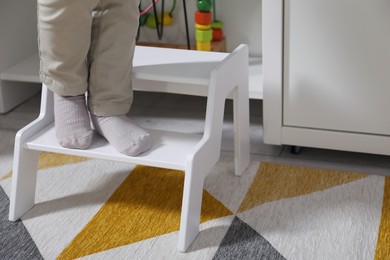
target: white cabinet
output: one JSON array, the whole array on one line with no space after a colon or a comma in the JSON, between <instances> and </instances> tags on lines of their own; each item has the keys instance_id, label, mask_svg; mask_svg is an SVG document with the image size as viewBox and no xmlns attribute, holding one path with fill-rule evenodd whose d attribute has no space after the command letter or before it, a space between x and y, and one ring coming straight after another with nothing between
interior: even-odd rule
<instances>
[{"instance_id":1,"label":"white cabinet","mask_svg":"<svg viewBox=\"0 0 390 260\"><path fill-rule=\"evenodd\" d=\"M264 92L264 139L267 144L286 144L383 154L390 154L390 25L390 1L384 0L263 0L263 46Z\"/></svg>"},{"instance_id":2,"label":"white cabinet","mask_svg":"<svg viewBox=\"0 0 390 260\"><path fill-rule=\"evenodd\" d=\"M1 0L0 3L0 113L4 113L8 111L12 108L40 90L39 86L35 84L26 83L23 78L15 77L9 80L7 71L37 52L36 0ZM38 74L37 68L40 66L36 66L32 68L34 74Z\"/></svg>"}]
</instances>

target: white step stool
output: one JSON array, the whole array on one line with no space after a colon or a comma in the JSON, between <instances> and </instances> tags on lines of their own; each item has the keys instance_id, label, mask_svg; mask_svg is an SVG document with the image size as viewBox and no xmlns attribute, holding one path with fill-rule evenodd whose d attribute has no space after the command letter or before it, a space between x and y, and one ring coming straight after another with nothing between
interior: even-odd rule
<instances>
[{"instance_id":1,"label":"white step stool","mask_svg":"<svg viewBox=\"0 0 390 260\"><path fill-rule=\"evenodd\" d=\"M204 52L147 47L136 47L133 73L139 90L156 91L156 89L148 89L149 84L141 84L143 80L163 82L166 87L163 91L197 94L201 95L203 90L207 90L207 104L204 135L200 135L154 130L150 130L154 143L153 149L137 157L130 157L119 153L110 146L105 139L95 135L92 146L88 150L67 149L60 146L55 137L54 123L53 94L43 84L42 93L41 112L37 119L19 131L16 135L9 217L10 221L15 221L27 212L34 204L38 158L41 151L118 161L186 171L185 176L178 247L179 251L185 252L199 232L200 214L204 179L219 159L220 155L225 99L232 93L234 108L234 133L235 175L241 175L247 167L250 159L249 140L249 108L248 85L248 49L246 45L240 45L231 53L222 53ZM179 82L183 89L177 88Z\"/></svg>"}]
</instances>

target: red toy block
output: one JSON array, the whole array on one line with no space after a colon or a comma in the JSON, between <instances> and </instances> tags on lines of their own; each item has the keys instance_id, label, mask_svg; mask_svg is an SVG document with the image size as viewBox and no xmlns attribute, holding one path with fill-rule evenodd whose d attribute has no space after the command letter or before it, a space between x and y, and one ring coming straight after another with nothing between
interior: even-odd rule
<instances>
[{"instance_id":1,"label":"red toy block","mask_svg":"<svg viewBox=\"0 0 390 260\"><path fill-rule=\"evenodd\" d=\"M223 39L223 30L221 29L212 29L212 35L213 33L212 40L215 41L219 41Z\"/></svg>"},{"instance_id":2,"label":"red toy block","mask_svg":"<svg viewBox=\"0 0 390 260\"><path fill-rule=\"evenodd\" d=\"M211 24L212 22L212 13L210 12L204 12L196 11L195 14L195 22L199 24L206 25Z\"/></svg>"}]
</instances>

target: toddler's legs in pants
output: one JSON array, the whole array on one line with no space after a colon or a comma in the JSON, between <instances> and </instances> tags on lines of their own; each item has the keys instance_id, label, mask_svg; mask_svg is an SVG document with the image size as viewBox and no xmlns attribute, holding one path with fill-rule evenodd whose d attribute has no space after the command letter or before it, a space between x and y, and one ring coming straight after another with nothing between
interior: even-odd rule
<instances>
[{"instance_id":1,"label":"toddler's legs in pants","mask_svg":"<svg viewBox=\"0 0 390 260\"><path fill-rule=\"evenodd\" d=\"M106 138L118 151L127 155L134 156L151 148L152 142L150 134L140 127L130 122L124 115L129 111L133 96L131 82L131 73L135 39L138 26L138 0L85 0L81 1L65 0L39 0L39 21L41 61L41 78L56 95L55 103L61 108L56 111L56 126L57 138L64 147L85 149L88 145L79 133L80 131L89 136L90 130L88 130L89 122L88 113L82 100L84 93L88 90L88 105L94 126L98 132ZM66 117L74 118L72 123L62 120ZM74 114L67 114L67 109L73 107ZM73 145L75 139L84 144ZM71 136L64 137L64 133ZM64 139L69 141L61 143Z\"/></svg>"},{"instance_id":2,"label":"toddler's legs in pants","mask_svg":"<svg viewBox=\"0 0 390 260\"><path fill-rule=\"evenodd\" d=\"M63 147L83 149L90 147L93 133L91 130L89 117L85 101L85 93L88 87L88 68L86 63L86 59L90 44L90 33L92 21L91 12L97 4L99 0L72 1L65 0L38 0L38 25L40 57L41 61L40 74L41 81L45 83L54 93L55 121L56 135L59 142Z\"/></svg>"}]
</instances>

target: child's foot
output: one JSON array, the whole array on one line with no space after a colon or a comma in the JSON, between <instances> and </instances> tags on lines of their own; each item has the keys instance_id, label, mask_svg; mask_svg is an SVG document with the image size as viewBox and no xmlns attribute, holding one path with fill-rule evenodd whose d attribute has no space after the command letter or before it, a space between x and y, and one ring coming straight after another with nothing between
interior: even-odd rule
<instances>
[{"instance_id":1,"label":"child's foot","mask_svg":"<svg viewBox=\"0 0 390 260\"><path fill-rule=\"evenodd\" d=\"M54 102L55 122L56 136L60 145L66 148L79 149L87 149L91 144L93 135L93 131L91 129L90 120L85 101L85 95L75 96L63 97L54 93Z\"/></svg>"},{"instance_id":2,"label":"child's foot","mask_svg":"<svg viewBox=\"0 0 390 260\"><path fill-rule=\"evenodd\" d=\"M152 139L150 134L144 129L131 122L125 115L117 116L99 116L91 115L92 121L95 128L102 136L106 138L111 145L119 152L129 156L136 156L148 150L152 147Z\"/></svg>"}]
</instances>

